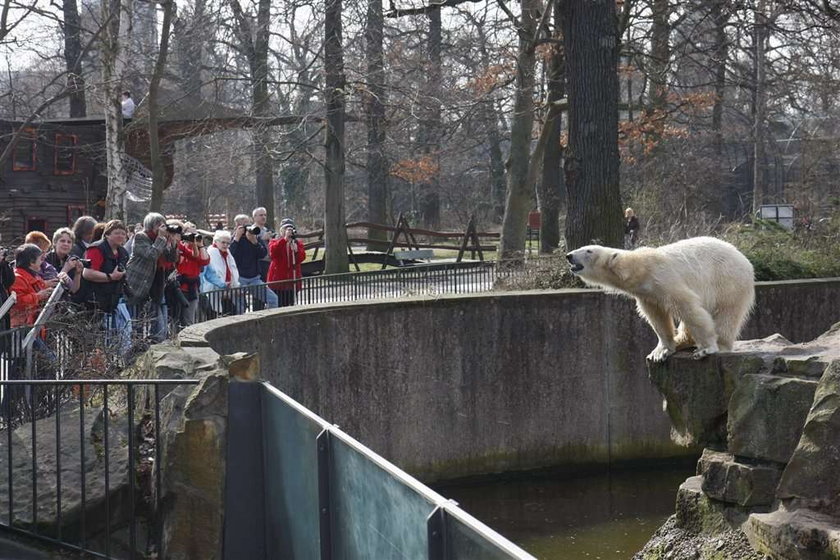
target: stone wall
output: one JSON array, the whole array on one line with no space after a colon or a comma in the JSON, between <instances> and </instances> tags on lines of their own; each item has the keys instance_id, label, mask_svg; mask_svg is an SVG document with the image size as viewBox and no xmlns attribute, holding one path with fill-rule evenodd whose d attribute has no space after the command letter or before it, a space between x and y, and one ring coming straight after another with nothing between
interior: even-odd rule
<instances>
[{"instance_id":1,"label":"stone wall","mask_svg":"<svg viewBox=\"0 0 840 560\"><path fill-rule=\"evenodd\" d=\"M262 365L261 376L318 414L335 423L396 464L427 481L504 471L545 467L579 468L596 464L691 455L697 451L676 446L669 438L670 425L661 407L661 397L647 380L644 357L656 343L651 329L636 315L632 301L588 289L424 298L270 311L213 321L192 327L180 336L183 347L209 345L219 353L258 352ZM793 337L809 335L809 330L828 323L829 302L838 300L840 280L760 285L752 333L767 334L778 331ZM808 328L794 310L809 305Z\"/></svg>"}]
</instances>

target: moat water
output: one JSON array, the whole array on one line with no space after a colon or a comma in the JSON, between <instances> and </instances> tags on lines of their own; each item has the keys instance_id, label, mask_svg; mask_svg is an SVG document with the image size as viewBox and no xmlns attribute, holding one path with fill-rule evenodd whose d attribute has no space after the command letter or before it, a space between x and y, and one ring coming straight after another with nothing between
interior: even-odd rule
<instances>
[{"instance_id":1,"label":"moat water","mask_svg":"<svg viewBox=\"0 0 840 560\"><path fill-rule=\"evenodd\" d=\"M691 464L641 470L621 470L589 476L558 476L544 475L493 482L447 486L438 489L443 495L460 503L464 509L541 560L575 560L579 559L628 560L641 549L660 525L674 512L676 493L679 485L694 472Z\"/></svg>"}]
</instances>

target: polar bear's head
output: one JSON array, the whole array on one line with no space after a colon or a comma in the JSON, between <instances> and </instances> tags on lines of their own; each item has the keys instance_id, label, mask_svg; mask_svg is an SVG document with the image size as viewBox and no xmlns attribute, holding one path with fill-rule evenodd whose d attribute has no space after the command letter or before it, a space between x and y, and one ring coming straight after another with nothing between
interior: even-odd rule
<instances>
[{"instance_id":1,"label":"polar bear's head","mask_svg":"<svg viewBox=\"0 0 840 560\"><path fill-rule=\"evenodd\" d=\"M614 266L621 250L597 245L588 245L568 253L566 257L569 263L571 272L579 276L588 283L603 285L615 285L615 275Z\"/></svg>"}]
</instances>

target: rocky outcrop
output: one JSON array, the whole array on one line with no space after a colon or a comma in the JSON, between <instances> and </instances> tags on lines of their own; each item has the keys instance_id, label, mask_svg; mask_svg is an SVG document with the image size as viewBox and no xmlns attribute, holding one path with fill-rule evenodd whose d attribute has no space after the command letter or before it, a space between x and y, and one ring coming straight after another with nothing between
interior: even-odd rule
<instances>
[{"instance_id":1,"label":"rocky outcrop","mask_svg":"<svg viewBox=\"0 0 840 560\"><path fill-rule=\"evenodd\" d=\"M646 560L704 558L750 559L763 555L776 560L805 560L840 559L840 323L811 343L793 344L777 335L762 340L737 343L735 351L697 362L680 353L664 364L650 364L649 376L665 398L665 408L673 424L673 439L683 444L700 444L707 447L698 463L697 476L688 479L678 491L677 511L670 530L657 535L638 556ZM751 547L738 555L700 554L708 547L697 546L690 553L679 542L686 539L739 539L748 538Z\"/></svg>"}]
</instances>

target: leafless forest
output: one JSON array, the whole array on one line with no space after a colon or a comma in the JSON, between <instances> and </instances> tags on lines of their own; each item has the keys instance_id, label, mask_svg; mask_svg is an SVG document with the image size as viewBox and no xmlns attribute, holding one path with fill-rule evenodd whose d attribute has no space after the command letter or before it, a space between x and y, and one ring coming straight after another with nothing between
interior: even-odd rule
<instances>
[{"instance_id":1,"label":"leafless forest","mask_svg":"<svg viewBox=\"0 0 840 560\"><path fill-rule=\"evenodd\" d=\"M502 255L522 250L527 212L539 208L543 214L543 249L580 245L592 239L615 244L622 235L622 209L633 206L647 233L699 234L747 217L762 203L794 203L799 220L814 220L836 211L840 194L837 151L840 5L830 0L617 0L343 0L271 2L267 0L63 0L4 0L0 28L0 118L11 120L104 117L108 138L109 214L119 217L132 197L117 156L124 141L119 109L119 92L130 90L151 132L152 197L128 204L136 212L156 207L201 221L209 213L235 214L264 204L274 219L292 215L303 229L326 227L327 237L339 240L344 221L392 223L400 212L419 227L462 228L474 213L481 228L502 230ZM187 110L197 104L242 120L162 147L175 153L174 178L164 180L155 124L178 108L182 119L201 119Z\"/></svg>"}]
</instances>

